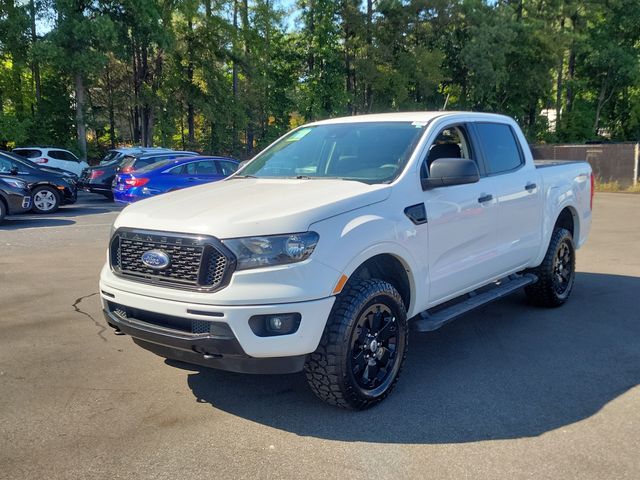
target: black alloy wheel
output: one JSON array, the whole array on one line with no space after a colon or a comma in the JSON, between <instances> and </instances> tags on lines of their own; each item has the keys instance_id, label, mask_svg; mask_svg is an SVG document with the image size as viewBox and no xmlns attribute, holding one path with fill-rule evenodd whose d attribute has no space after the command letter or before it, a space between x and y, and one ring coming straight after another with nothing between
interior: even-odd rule
<instances>
[{"instance_id":1,"label":"black alloy wheel","mask_svg":"<svg viewBox=\"0 0 640 480\"><path fill-rule=\"evenodd\" d=\"M408 333L406 311L402 298L393 285L382 280L374 279L356 280L350 284L337 296L317 350L310 355L305 365L305 372L308 383L315 395L328 404L348 409L361 410L377 404L390 394L398 380L407 351Z\"/></svg>"},{"instance_id":2,"label":"black alloy wheel","mask_svg":"<svg viewBox=\"0 0 640 480\"><path fill-rule=\"evenodd\" d=\"M525 293L532 304L545 307L557 307L565 303L572 291L575 281L575 249L571 233L563 228L556 228L552 234L547 252L540 266L529 271L538 277L537 283L525 287Z\"/></svg>"}]
</instances>

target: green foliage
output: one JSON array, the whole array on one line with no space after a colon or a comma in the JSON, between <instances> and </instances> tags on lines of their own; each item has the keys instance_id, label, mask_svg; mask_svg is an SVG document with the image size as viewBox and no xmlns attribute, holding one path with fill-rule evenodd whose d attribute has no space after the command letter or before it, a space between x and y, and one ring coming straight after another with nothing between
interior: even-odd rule
<instances>
[{"instance_id":1,"label":"green foliage","mask_svg":"<svg viewBox=\"0 0 640 480\"><path fill-rule=\"evenodd\" d=\"M0 145L35 143L75 146L81 151L85 137L91 157L115 144L152 144L247 157L299 123L332 116L402 110L467 109L505 113L516 117L531 140L580 142L605 135L619 141L640 139L640 3L636 0L576 1L405 0L172 0L0 0ZM560 106L559 117L555 131L540 111Z\"/></svg>"}]
</instances>

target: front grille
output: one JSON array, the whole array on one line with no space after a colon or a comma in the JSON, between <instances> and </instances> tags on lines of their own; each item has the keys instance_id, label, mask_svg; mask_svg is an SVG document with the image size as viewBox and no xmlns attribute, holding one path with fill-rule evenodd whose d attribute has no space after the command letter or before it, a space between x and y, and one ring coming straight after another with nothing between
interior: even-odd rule
<instances>
[{"instance_id":1,"label":"front grille","mask_svg":"<svg viewBox=\"0 0 640 480\"><path fill-rule=\"evenodd\" d=\"M111 301L107 301L108 311L122 319L146 323L150 325L190 334L199 335L205 334L221 338L233 338L233 334L228 325L223 322L204 320L198 320L168 315L135 308L122 305Z\"/></svg>"},{"instance_id":2,"label":"front grille","mask_svg":"<svg viewBox=\"0 0 640 480\"><path fill-rule=\"evenodd\" d=\"M129 229L118 229L110 242L110 256L112 269L116 274L133 280L170 287L207 291L214 291L226 286L235 267L235 257L221 242L213 237L167 233ZM150 251L159 251L169 257L168 265L163 268L152 268L143 262L143 255Z\"/></svg>"}]
</instances>

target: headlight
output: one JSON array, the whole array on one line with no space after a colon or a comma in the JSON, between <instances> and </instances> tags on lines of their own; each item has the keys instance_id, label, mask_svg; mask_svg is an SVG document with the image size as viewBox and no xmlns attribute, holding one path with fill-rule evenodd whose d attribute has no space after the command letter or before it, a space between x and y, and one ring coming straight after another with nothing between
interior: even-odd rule
<instances>
[{"instance_id":1,"label":"headlight","mask_svg":"<svg viewBox=\"0 0 640 480\"><path fill-rule=\"evenodd\" d=\"M22 189L26 189L28 187L28 183L22 180L11 178L4 178L3 176L2 180L3 180L10 185L14 187Z\"/></svg>"},{"instance_id":2,"label":"headlight","mask_svg":"<svg viewBox=\"0 0 640 480\"><path fill-rule=\"evenodd\" d=\"M306 260L312 253L320 236L314 232L306 232L284 235L239 238L223 240L223 243L237 256L237 270L247 269L294 263Z\"/></svg>"}]
</instances>

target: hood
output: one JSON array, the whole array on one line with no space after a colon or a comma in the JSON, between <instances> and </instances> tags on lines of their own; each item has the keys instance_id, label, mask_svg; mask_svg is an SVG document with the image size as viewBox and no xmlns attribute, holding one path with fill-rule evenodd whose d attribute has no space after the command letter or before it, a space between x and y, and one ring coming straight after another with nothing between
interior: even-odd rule
<instances>
[{"instance_id":1,"label":"hood","mask_svg":"<svg viewBox=\"0 0 640 480\"><path fill-rule=\"evenodd\" d=\"M391 188L388 184L370 185L359 182L333 179L321 179L309 180L240 178L207 184L153 197L127 206L115 222L115 226L174 232L212 235L221 239L248 236L300 232L308 230L310 224L339 214L385 200L389 196Z\"/></svg>"}]
</instances>

